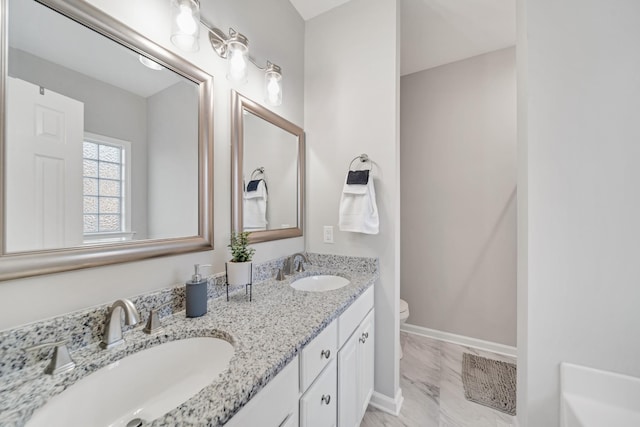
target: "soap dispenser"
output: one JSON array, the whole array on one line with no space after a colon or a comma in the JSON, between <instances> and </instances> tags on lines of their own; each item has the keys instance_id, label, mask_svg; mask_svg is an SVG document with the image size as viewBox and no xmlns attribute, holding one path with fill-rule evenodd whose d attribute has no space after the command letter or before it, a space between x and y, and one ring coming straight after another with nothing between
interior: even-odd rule
<instances>
[{"instance_id":1,"label":"soap dispenser","mask_svg":"<svg viewBox=\"0 0 640 427\"><path fill-rule=\"evenodd\" d=\"M193 318L202 316L207 313L207 279L202 277L200 274L200 265L195 263L194 267L195 271L190 281L186 281L186 317Z\"/></svg>"}]
</instances>

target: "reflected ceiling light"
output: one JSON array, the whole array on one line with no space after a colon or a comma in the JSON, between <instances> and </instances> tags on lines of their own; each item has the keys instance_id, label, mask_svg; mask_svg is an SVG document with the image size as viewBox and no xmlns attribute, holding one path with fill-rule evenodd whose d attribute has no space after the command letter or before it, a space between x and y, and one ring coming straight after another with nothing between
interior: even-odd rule
<instances>
[{"instance_id":1,"label":"reflected ceiling light","mask_svg":"<svg viewBox=\"0 0 640 427\"><path fill-rule=\"evenodd\" d=\"M172 12L172 23L171 42L180 49L187 52L194 52L199 49L198 40L199 36L200 10L200 4L199 0L171 0Z\"/></svg>"},{"instance_id":2,"label":"reflected ceiling light","mask_svg":"<svg viewBox=\"0 0 640 427\"><path fill-rule=\"evenodd\" d=\"M264 82L264 99L267 104L273 106L278 106L282 104L282 76L280 67L268 61L265 71Z\"/></svg>"},{"instance_id":3,"label":"reflected ceiling light","mask_svg":"<svg viewBox=\"0 0 640 427\"><path fill-rule=\"evenodd\" d=\"M162 70L165 67L163 67L154 61L142 55L139 55L139 59L140 63L153 70L158 71Z\"/></svg>"}]
</instances>

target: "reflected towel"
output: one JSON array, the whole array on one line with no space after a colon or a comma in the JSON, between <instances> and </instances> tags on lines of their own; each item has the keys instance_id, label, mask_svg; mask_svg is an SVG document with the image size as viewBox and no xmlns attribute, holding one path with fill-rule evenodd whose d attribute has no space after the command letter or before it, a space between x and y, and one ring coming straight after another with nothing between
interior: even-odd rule
<instances>
[{"instance_id":1,"label":"reflected towel","mask_svg":"<svg viewBox=\"0 0 640 427\"><path fill-rule=\"evenodd\" d=\"M348 180L348 175L342 193L339 210L339 228L341 231L358 232L368 234L378 234L379 230L379 219L374 186L373 179L368 179L367 185L357 184L347 184Z\"/></svg>"},{"instance_id":2,"label":"reflected towel","mask_svg":"<svg viewBox=\"0 0 640 427\"><path fill-rule=\"evenodd\" d=\"M265 180L260 180L255 191L250 191L244 192L243 219L243 228L246 230L265 230L268 222L266 218L267 212L267 190Z\"/></svg>"}]
</instances>

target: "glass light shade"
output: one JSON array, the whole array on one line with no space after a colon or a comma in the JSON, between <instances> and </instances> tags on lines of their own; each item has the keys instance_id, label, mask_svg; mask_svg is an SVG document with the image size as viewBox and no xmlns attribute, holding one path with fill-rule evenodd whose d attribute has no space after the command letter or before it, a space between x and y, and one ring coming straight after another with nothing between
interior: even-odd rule
<instances>
[{"instance_id":1,"label":"glass light shade","mask_svg":"<svg viewBox=\"0 0 640 427\"><path fill-rule=\"evenodd\" d=\"M265 72L264 85L264 99L267 104L273 106L278 106L282 104L282 76L279 67L269 63Z\"/></svg>"},{"instance_id":2,"label":"glass light shade","mask_svg":"<svg viewBox=\"0 0 640 427\"><path fill-rule=\"evenodd\" d=\"M232 82L238 84L246 83L248 79L248 66L249 62L248 53L248 45L232 38L227 44L228 68L227 79Z\"/></svg>"},{"instance_id":3,"label":"glass light shade","mask_svg":"<svg viewBox=\"0 0 640 427\"><path fill-rule=\"evenodd\" d=\"M171 0L172 10L172 27L171 42L181 50L188 52L196 52L199 48L198 44L200 25L200 13L198 0Z\"/></svg>"}]
</instances>

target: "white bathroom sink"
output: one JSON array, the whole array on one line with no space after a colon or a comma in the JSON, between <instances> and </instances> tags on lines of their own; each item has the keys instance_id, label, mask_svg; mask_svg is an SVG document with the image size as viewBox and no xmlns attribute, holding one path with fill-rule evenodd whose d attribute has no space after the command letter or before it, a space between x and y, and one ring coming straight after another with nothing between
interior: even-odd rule
<instances>
[{"instance_id":1,"label":"white bathroom sink","mask_svg":"<svg viewBox=\"0 0 640 427\"><path fill-rule=\"evenodd\" d=\"M343 277L332 275L318 275L314 276L311 276L298 279L291 283L291 285L294 289L312 292L320 292L329 291L341 288L349 284L349 280Z\"/></svg>"},{"instance_id":2,"label":"white bathroom sink","mask_svg":"<svg viewBox=\"0 0 640 427\"><path fill-rule=\"evenodd\" d=\"M26 426L126 426L131 420L138 419L150 421L163 415L186 401L209 384L227 367L234 352L232 345L225 340L209 337L201 337L168 342L133 354L100 369L77 382L36 411Z\"/></svg>"}]
</instances>

